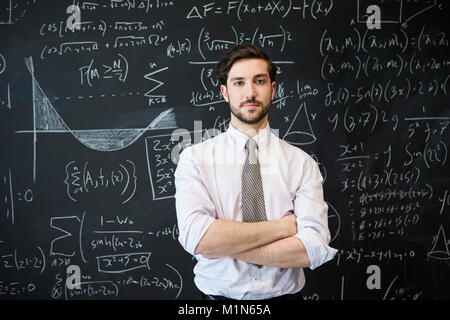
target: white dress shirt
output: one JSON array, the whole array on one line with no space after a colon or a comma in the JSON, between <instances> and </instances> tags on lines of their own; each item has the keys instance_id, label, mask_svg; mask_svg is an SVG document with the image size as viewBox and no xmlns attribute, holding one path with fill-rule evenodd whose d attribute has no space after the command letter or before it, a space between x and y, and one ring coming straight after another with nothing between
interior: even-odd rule
<instances>
[{"instance_id":1,"label":"white dress shirt","mask_svg":"<svg viewBox=\"0 0 450 320\"><path fill-rule=\"evenodd\" d=\"M228 130L211 139L187 148L180 154L179 162L175 172L176 198L176 207L179 230L179 240L184 249L195 257L198 261L194 269L196 286L205 294L220 295L235 299L265 299L286 294L292 294L301 290L305 283L303 268L279 268L264 266L260 268L246 262L226 257L209 259L199 254L195 255L195 250L200 240L211 224L217 219L242 221L241 198L241 176L245 159L245 146L248 136L237 130L230 124ZM258 158L260 163L267 220L277 220L290 213L295 213L297 220L297 232L295 236L303 242L313 269L332 259L338 250L329 247L330 236L327 213L328 209L323 197L322 178L317 164L308 154L278 138L268 126L253 138L258 144Z\"/></svg>"}]
</instances>

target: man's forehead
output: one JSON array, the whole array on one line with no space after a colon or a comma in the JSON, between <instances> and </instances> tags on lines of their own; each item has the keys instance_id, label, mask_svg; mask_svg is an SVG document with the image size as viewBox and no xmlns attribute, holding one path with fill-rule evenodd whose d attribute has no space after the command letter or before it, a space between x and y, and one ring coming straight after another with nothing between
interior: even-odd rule
<instances>
[{"instance_id":1,"label":"man's forehead","mask_svg":"<svg viewBox=\"0 0 450 320\"><path fill-rule=\"evenodd\" d=\"M235 62L232 66L228 74L229 79L237 77L253 77L258 76L260 77L265 76L269 76L268 69L268 64L266 60L260 59L242 59Z\"/></svg>"}]
</instances>

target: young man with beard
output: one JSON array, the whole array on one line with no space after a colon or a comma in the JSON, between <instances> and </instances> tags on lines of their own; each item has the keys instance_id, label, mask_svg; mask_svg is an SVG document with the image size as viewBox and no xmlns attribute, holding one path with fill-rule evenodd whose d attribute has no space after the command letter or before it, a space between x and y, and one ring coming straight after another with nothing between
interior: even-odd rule
<instances>
[{"instance_id":1,"label":"young man with beard","mask_svg":"<svg viewBox=\"0 0 450 320\"><path fill-rule=\"evenodd\" d=\"M230 126L227 131L211 139L185 149L181 154L175 174L177 219L180 233L179 240L184 249L195 256L198 261L194 269L195 276L194 281L204 299L301 299L300 291L305 283L303 267L314 269L333 258L337 250L328 246L330 239L327 216L328 207L324 201L322 185L323 180L316 162L302 150L285 142L272 133L268 121L268 112L276 90L276 68L267 55L258 48L250 45L239 45L231 48L218 62L217 71L223 97L230 104L231 116Z\"/></svg>"}]
</instances>

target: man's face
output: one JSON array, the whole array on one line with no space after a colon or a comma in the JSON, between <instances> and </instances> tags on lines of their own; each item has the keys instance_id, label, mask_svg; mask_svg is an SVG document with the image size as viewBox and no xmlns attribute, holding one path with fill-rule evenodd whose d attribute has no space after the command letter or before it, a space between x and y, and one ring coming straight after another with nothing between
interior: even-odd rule
<instances>
[{"instance_id":1,"label":"man's face","mask_svg":"<svg viewBox=\"0 0 450 320\"><path fill-rule=\"evenodd\" d=\"M240 122L251 125L266 121L271 101L274 97L275 93L276 83L270 81L270 77L268 71L268 63L262 59L242 59L234 63L229 71L226 86L221 85L221 92L225 99L230 105L232 117L237 118Z\"/></svg>"}]
</instances>

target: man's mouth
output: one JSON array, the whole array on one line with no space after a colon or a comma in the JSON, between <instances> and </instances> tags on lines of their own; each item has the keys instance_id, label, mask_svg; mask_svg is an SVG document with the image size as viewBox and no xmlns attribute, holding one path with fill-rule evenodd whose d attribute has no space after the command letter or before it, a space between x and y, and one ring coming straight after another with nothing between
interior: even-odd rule
<instances>
[{"instance_id":1,"label":"man's mouth","mask_svg":"<svg viewBox=\"0 0 450 320\"><path fill-rule=\"evenodd\" d=\"M251 108L257 108L261 106L261 103L257 102L245 102L241 104L241 109L242 107Z\"/></svg>"}]
</instances>

